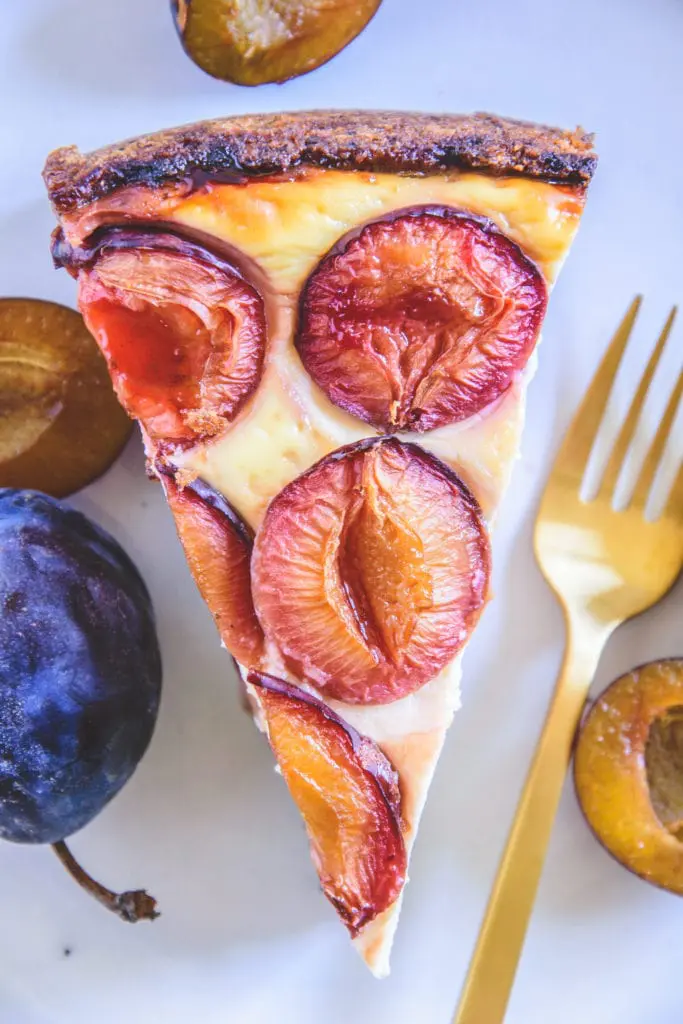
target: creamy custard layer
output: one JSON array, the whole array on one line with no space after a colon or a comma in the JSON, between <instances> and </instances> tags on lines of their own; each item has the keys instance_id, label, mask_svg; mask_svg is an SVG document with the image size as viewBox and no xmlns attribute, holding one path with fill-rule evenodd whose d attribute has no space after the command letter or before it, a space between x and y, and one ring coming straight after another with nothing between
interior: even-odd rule
<instances>
[{"instance_id":1,"label":"creamy custard layer","mask_svg":"<svg viewBox=\"0 0 683 1024\"><path fill-rule=\"evenodd\" d=\"M246 185L210 184L175 204L170 219L224 240L249 256L265 270L278 294L296 292L318 261L346 233L364 223L402 208L420 205L447 205L488 217L536 262L549 281L553 280L575 232L582 208L582 196L573 189L521 178L495 178L480 174L451 172L440 175L420 176L320 170L308 171L290 181L256 180Z\"/></svg>"}]
</instances>

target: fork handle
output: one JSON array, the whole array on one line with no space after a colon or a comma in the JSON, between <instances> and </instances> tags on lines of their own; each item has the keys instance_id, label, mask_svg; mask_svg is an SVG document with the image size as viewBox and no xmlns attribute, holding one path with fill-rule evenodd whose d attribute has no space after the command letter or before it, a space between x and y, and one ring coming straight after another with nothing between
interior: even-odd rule
<instances>
[{"instance_id":1,"label":"fork handle","mask_svg":"<svg viewBox=\"0 0 683 1024\"><path fill-rule=\"evenodd\" d=\"M561 670L538 744L526 779L489 901L453 1024L502 1024L521 952L570 758L574 734L601 654L612 629L569 619L567 625L567 646Z\"/></svg>"}]
</instances>

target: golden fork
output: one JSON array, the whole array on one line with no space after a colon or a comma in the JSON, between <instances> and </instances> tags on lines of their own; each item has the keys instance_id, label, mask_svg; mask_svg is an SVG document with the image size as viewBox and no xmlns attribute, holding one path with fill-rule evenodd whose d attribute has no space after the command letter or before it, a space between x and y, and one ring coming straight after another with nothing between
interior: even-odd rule
<instances>
[{"instance_id":1,"label":"golden fork","mask_svg":"<svg viewBox=\"0 0 683 1024\"><path fill-rule=\"evenodd\" d=\"M573 737L602 651L615 627L658 602L672 586L683 567L683 465L680 469L657 521L645 519L646 507L677 412L683 390L683 370L675 384L662 419L643 464L628 506L619 512L613 508L614 492L640 418L643 404L672 327L676 310L671 312L656 343L608 459L597 496L588 502L579 497L585 472L621 360L642 301L637 296L617 330L563 442L541 501L535 529L535 554L544 575L563 607L567 633L565 656L546 720L529 770L487 908L453 1024L501 1024L505 1014L570 757Z\"/></svg>"}]
</instances>

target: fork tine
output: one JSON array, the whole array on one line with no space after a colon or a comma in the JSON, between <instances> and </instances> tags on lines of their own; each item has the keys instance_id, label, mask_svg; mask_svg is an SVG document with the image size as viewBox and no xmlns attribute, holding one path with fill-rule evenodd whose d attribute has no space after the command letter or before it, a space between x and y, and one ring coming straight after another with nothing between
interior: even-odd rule
<instances>
[{"instance_id":1,"label":"fork tine","mask_svg":"<svg viewBox=\"0 0 683 1024\"><path fill-rule=\"evenodd\" d=\"M599 490L599 496L606 498L611 497L616 487L620 473L637 427L646 397L671 331L678 309L674 305L658 338L646 367L643 373L611 452Z\"/></svg>"},{"instance_id":2,"label":"fork tine","mask_svg":"<svg viewBox=\"0 0 683 1024\"><path fill-rule=\"evenodd\" d=\"M647 503L654 479L668 441L677 413L683 391L683 369L672 391L657 432L644 461L629 504L639 507L645 507ZM679 477L672 490L667 507L675 500L674 493L678 489L683 491L683 483L680 472Z\"/></svg>"},{"instance_id":3,"label":"fork tine","mask_svg":"<svg viewBox=\"0 0 683 1024\"><path fill-rule=\"evenodd\" d=\"M615 333L578 410L568 430L556 462L556 467L565 475L575 478L578 490L603 417L604 412L621 359L634 325L643 298L639 294L633 300Z\"/></svg>"}]
</instances>

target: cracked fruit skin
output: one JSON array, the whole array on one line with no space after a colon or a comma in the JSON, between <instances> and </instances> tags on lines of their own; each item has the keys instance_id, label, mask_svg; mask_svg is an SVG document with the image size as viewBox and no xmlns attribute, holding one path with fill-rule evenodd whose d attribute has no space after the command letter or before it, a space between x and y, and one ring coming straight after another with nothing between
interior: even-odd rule
<instances>
[{"instance_id":1,"label":"cracked fruit skin","mask_svg":"<svg viewBox=\"0 0 683 1024\"><path fill-rule=\"evenodd\" d=\"M120 454L132 431L132 424L116 399L103 358L79 314L73 310L53 302L22 298L0 298L0 487L41 489L55 497L64 497L83 488L104 473Z\"/></svg>"},{"instance_id":2,"label":"cracked fruit skin","mask_svg":"<svg viewBox=\"0 0 683 1024\"><path fill-rule=\"evenodd\" d=\"M622 676L609 686L588 710L578 735L574 758L574 781L581 809L596 838L623 866L647 881L683 896L683 659L664 659L643 665Z\"/></svg>"},{"instance_id":3,"label":"cracked fruit skin","mask_svg":"<svg viewBox=\"0 0 683 1024\"><path fill-rule=\"evenodd\" d=\"M306 825L313 858L324 892L346 924L352 936L396 900L405 882L407 857L401 829L400 798L397 773L375 743L362 736L316 698L298 688L273 677L251 672L247 679L265 716L269 740L283 776Z\"/></svg>"},{"instance_id":4,"label":"cracked fruit skin","mask_svg":"<svg viewBox=\"0 0 683 1024\"><path fill-rule=\"evenodd\" d=\"M264 651L264 636L253 606L250 570L253 533L221 494L199 479L182 488L163 469L159 474L191 572L201 594L213 616L225 647L244 667L255 668L260 665Z\"/></svg>"},{"instance_id":5,"label":"cracked fruit skin","mask_svg":"<svg viewBox=\"0 0 683 1024\"><path fill-rule=\"evenodd\" d=\"M90 822L128 781L149 744L156 721L161 685L161 661L149 594L135 566L114 539L80 513L38 492L0 489L0 787L0 838L23 843L54 843L67 837Z\"/></svg>"},{"instance_id":6,"label":"cracked fruit skin","mask_svg":"<svg viewBox=\"0 0 683 1024\"><path fill-rule=\"evenodd\" d=\"M219 435L233 420L258 385L262 372L266 340L266 323L263 299L231 264L198 245L169 233L150 230L108 229L100 236L94 249L77 251L55 245L55 260L79 271L79 304L85 320L105 356L118 397L130 416L139 420L156 447L184 448Z\"/></svg>"},{"instance_id":7,"label":"cracked fruit skin","mask_svg":"<svg viewBox=\"0 0 683 1024\"><path fill-rule=\"evenodd\" d=\"M301 298L297 348L307 372L335 405L382 430L426 431L474 416L500 397L523 369L536 344L547 305L547 288L541 273L516 244L488 221L447 208L414 208L367 225L331 250L310 276Z\"/></svg>"},{"instance_id":8,"label":"cracked fruit skin","mask_svg":"<svg viewBox=\"0 0 683 1024\"><path fill-rule=\"evenodd\" d=\"M314 684L326 696L353 704L387 703L408 695L436 676L463 646L479 618L486 599L490 567L488 534L477 502L454 472L418 446L388 437L355 443L329 455L283 489L271 503L256 537L252 563L252 587L256 611L267 638L276 644L297 676Z\"/></svg>"},{"instance_id":9,"label":"cracked fruit skin","mask_svg":"<svg viewBox=\"0 0 683 1024\"><path fill-rule=\"evenodd\" d=\"M186 53L203 70L214 77L245 86L285 81L308 72L327 62L351 42L364 28L378 9L381 0L171 0L171 7L178 32Z\"/></svg>"}]
</instances>

